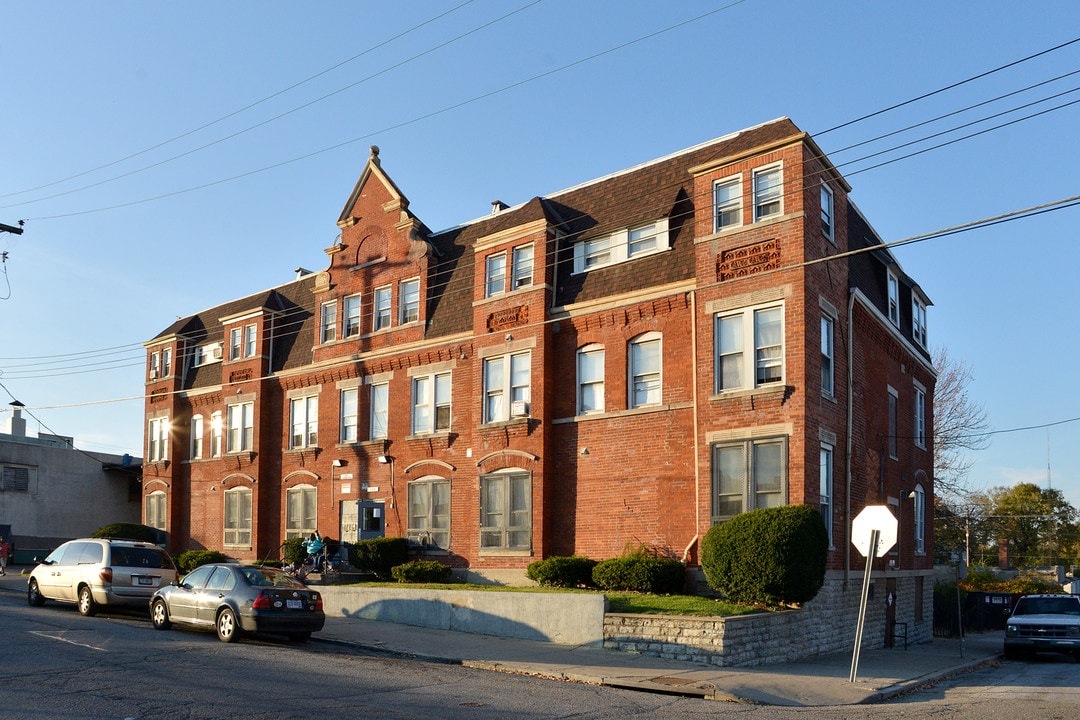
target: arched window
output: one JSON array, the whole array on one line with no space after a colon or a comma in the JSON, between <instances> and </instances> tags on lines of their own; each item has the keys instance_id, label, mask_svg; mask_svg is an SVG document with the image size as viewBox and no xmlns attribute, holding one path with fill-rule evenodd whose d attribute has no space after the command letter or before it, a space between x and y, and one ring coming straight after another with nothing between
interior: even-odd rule
<instances>
[{"instance_id":1,"label":"arched window","mask_svg":"<svg viewBox=\"0 0 1080 720\"><path fill-rule=\"evenodd\" d=\"M629 407L632 408L662 404L662 363L661 358L662 342L660 333L650 332L639 336L630 342L628 354L629 375L628 379Z\"/></svg>"},{"instance_id":2,"label":"arched window","mask_svg":"<svg viewBox=\"0 0 1080 720\"><path fill-rule=\"evenodd\" d=\"M603 412L605 408L604 390L605 386L605 355L604 346L597 344L590 344L579 349L577 355L577 414L585 414L595 412Z\"/></svg>"},{"instance_id":3,"label":"arched window","mask_svg":"<svg viewBox=\"0 0 1080 720\"><path fill-rule=\"evenodd\" d=\"M159 490L151 493L145 497L145 524L156 529L163 531L167 530L167 519L166 515L167 503L167 497L164 491Z\"/></svg>"},{"instance_id":4,"label":"arched window","mask_svg":"<svg viewBox=\"0 0 1080 720\"><path fill-rule=\"evenodd\" d=\"M531 550L531 473L519 468L511 468L480 476L480 550Z\"/></svg>"},{"instance_id":5,"label":"arched window","mask_svg":"<svg viewBox=\"0 0 1080 720\"><path fill-rule=\"evenodd\" d=\"M227 490L224 494L224 545L229 546L235 546L250 547L252 530L252 492L250 488L241 486Z\"/></svg>"},{"instance_id":6,"label":"arched window","mask_svg":"<svg viewBox=\"0 0 1080 720\"><path fill-rule=\"evenodd\" d=\"M427 476L408 483L408 525L407 536L410 542L426 546L432 546L445 550L449 549L450 533L450 479L434 476Z\"/></svg>"},{"instance_id":7,"label":"arched window","mask_svg":"<svg viewBox=\"0 0 1080 720\"><path fill-rule=\"evenodd\" d=\"M317 489L310 485L298 485L286 491L286 539L302 538L318 530L317 523Z\"/></svg>"}]
</instances>

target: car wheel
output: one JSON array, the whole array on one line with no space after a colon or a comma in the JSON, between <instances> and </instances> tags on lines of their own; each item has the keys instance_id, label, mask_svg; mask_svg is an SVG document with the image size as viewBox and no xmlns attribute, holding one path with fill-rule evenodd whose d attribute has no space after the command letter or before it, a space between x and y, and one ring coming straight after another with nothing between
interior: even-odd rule
<instances>
[{"instance_id":1,"label":"car wheel","mask_svg":"<svg viewBox=\"0 0 1080 720\"><path fill-rule=\"evenodd\" d=\"M223 642L229 643L238 640L239 630L234 612L229 608L224 608L219 614L217 619L216 626L218 638Z\"/></svg>"},{"instance_id":2,"label":"car wheel","mask_svg":"<svg viewBox=\"0 0 1080 720\"><path fill-rule=\"evenodd\" d=\"M151 614L153 627L158 630L168 630L171 626L165 601L161 599L154 600L151 610Z\"/></svg>"},{"instance_id":3,"label":"car wheel","mask_svg":"<svg viewBox=\"0 0 1080 720\"><path fill-rule=\"evenodd\" d=\"M40 592L37 581L34 579L29 580L27 596L29 605L36 607L40 607L44 605L45 601L45 597Z\"/></svg>"},{"instance_id":4,"label":"car wheel","mask_svg":"<svg viewBox=\"0 0 1080 720\"><path fill-rule=\"evenodd\" d=\"M292 641L301 643L306 642L311 638L311 632L299 632L297 633L292 633L288 636Z\"/></svg>"},{"instance_id":5,"label":"car wheel","mask_svg":"<svg viewBox=\"0 0 1080 720\"><path fill-rule=\"evenodd\" d=\"M81 615L86 616L93 616L97 611L98 607L93 597L92 591L89 586L84 585L79 588L78 595L78 610Z\"/></svg>"}]
</instances>

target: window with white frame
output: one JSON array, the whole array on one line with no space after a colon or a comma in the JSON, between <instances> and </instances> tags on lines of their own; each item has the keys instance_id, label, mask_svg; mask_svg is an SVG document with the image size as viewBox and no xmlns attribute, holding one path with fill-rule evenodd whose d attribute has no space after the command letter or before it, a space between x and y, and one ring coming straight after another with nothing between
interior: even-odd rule
<instances>
[{"instance_id":1,"label":"window with white frame","mask_svg":"<svg viewBox=\"0 0 1080 720\"><path fill-rule=\"evenodd\" d=\"M192 366L197 367L202 366L206 361L204 354L204 348L201 346L195 346L192 350Z\"/></svg>"},{"instance_id":2,"label":"window with white frame","mask_svg":"<svg viewBox=\"0 0 1080 720\"><path fill-rule=\"evenodd\" d=\"M359 335L361 331L361 300L360 295L353 295L343 298L343 337L354 337Z\"/></svg>"},{"instance_id":3,"label":"window with white frame","mask_svg":"<svg viewBox=\"0 0 1080 720\"><path fill-rule=\"evenodd\" d=\"M784 376L784 337L782 304L741 309L734 312L717 314L715 323L716 367L715 388L716 392L765 387L782 384Z\"/></svg>"},{"instance_id":4,"label":"window with white frame","mask_svg":"<svg viewBox=\"0 0 1080 720\"><path fill-rule=\"evenodd\" d=\"M485 264L485 297L489 297L503 293L505 290L506 278L506 252L499 252L486 257Z\"/></svg>"},{"instance_id":5,"label":"window with white frame","mask_svg":"<svg viewBox=\"0 0 1080 720\"><path fill-rule=\"evenodd\" d=\"M145 524L158 530L163 531L167 531L167 519L166 515L167 497L165 492L159 490L148 494L145 498Z\"/></svg>"},{"instance_id":6,"label":"window with white frame","mask_svg":"<svg viewBox=\"0 0 1080 720\"><path fill-rule=\"evenodd\" d=\"M160 354L157 352L152 352L150 356L149 375L149 379L153 380L159 378L162 374L160 368Z\"/></svg>"},{"instance_id":7,"label":"window with white frame","mask_svg":"<svg viewBox=\"0 0 1080 720\"><path fill-rule=\"evenodd\" d=\"M317 489L309 485L300 485L286 490L286 539L299 538L305 538L318 530L317 521Z\"/></svg>"},{"instance_id":8,"label":"window with white frame","mask_svg":"<svg viewBox=\"0 0 1080 720\"><path fill-rule=\"evenodd\" d=\"M822 231L826 238L831 242L835 242L834 231L834 197L833 192L829 186L823 182L820 187L821 219L821 225Z\"/></svg>"},{"instance_id":9,"label":"window with white frame","mask_svg":"<svg viewBox=\"0 0 1080 720\"><path fill-rule=\"evenodd\" d=\"M531 378L531 353L527 351L485 359L483 364L484 404L483 422L487 423L505 421L511 417L528 415L529 409Z\"/></svg>"},{"instance_id":10,"label":"window with white frame","mask_svg":"<svg viewBox=\"0 0 1080 720\"><path fill-rule=\"evenodd\" d=\"M740 175L732 178L728 178L714 182L714 211L715 215L714 230L719 231L740 226L742 222L742 180Z\"/></svg>"},{"instance_id":11,"label":"window with white frame","mask_svg":"<svg viewBox=\"0 0 1080 720\"><path fill-rule=\"evenodd\" d=\"M888 386L888 450L890 458L895 459L898 457L897 443L898 421L898 394L896 390Z\"/></svg>"},{"instance_id":12,"label":"window with white frame","mask_svg":"<svg viewBox=\"0 0 1080 720\"><path fill-rule=\"evenodd\" d=\"M222 414L219 410L211 414L210 427L210 451L212 457L220 457L223 453L223 425Z\"/></svg>"},{"instance_id":13,"label":"window with white frame","mask_svg":"<svg viewBox=\"0 0 1080 720\"><path fill-rule=\"evenodd\" d=\"M358 388L353 388L340 390L340 402L339 443L354 443L358 441Z\"/></svg>"},{"instance_id":14,"label":"window with white frame","mask_svg":"<svg viewBox=\"0 0 1080 720\"><path fill-rule=\"evenodd\" d=\"M161 362L161 373L164 378L171 374L171 360L172 352L171 348L164 348L161 352L162 361Z\"/></svg>"},{"instance_id":15,"label":"window with white frame","mask_svg":"<svg viewBox=\"0 0 1080 720\"><path fill-rule=\"evenodd\" d=\"M291 428L290 441L290 448L296 449L318 447L318 395L309 396L292 398L290 402L290 424Z\"/></svg>"},{"instance_id":16,"label":"window with white frame","mask_svg":"<svg viewBox=\"0 0 1080 720\"><path fill-rule=\"evenodd\" d=\"M254 357L257 353L257 326L254 324L247 324L244 329L244 357Z\"/></svg>"},{"instance_id":17,"label":"window with white frame","mask_svg":"<svg viewBox=\"0 0 1080 720\"><path fill-rule=\"evenodd\" d=\"M480 476L480 550L531 550L531 473L518 469L510 469Z\"/></svg>"},{"instance_id":18,"label":"window with white frame","mask_svg":"<svg viewBox=\"0 0 1080 720\"><path fill-rule=\"evenodd\" d=\"M413 398L412 417L412 434L416 434L449 431L451 416L451 372L428 375L414 376L412 383Z\"/></svg>"},{"instance_id":19,"label":"window with white frame","mask_svg":"<svg viewBox=\"0 0 1080 720\"><path fill-rule=\"evenodd\" d=\"M400 324L405 324L419 321L420 295L420 282L418 278L402 281L399 290Z\"/></svg>"},{"instance_id":20,"label":"window with white frame","mask_svg":"<svg viewBox=\"0 0 1080 720\"><path fill-rule=\"evenodd\" d=\"M926 511L925 496L925 492L920 484L914 490L914 539L915 553L922 555L925 551L925 515Z\"/></svg>"},{"instance_id":21,"label":"window with white frame","mask_svg":"<svg viewBox=\"0 0 1080 720\"><path fill-rule=\"evenodd\" d=\"M914 291L912 294L912 330L913 338L920 347L927 348L927 308L925 303L918 296Z\"/></svg>"},{"instance_id":22,"label":"window with white frame","mask_svg":"<svg viewBox=\"0 0 1080 720\"><path fill-rule=\"evenodd\" d=\"M915 445L925 449L926 445L926 393L924 388L920 385L916 383L914 387L914 437Z\"/></svg>"},{"instance_id":23,"label":"window with white frame","mask_svg":"<svg viewBox=\"0 0 1080 720\"><path fill-rule=\"evenodd\" d=\"M231 453L253 450L254 428L253 418L254 408L254 402L243 402L227 405L227 429L226 452Z\"/></svg>"},{"instance_id":24,"label":"window with white frame","mask_svg":"<svg viewBox=\"0 0 1080 720\"><path fill-rule=\"evenodd\" d=\"M820 510L826 527L829 547L833 547L833 519L832 515L833 505L833 459L834 449L831 444L822 443L820 447L819 495L820 501Z\"/></svg>"},{"instance_id":25,"label":"window with white frame","mask_svg":"<svg viewBox=\"0 0 1080 720\"><path fill-rule=\"evenodd\" d=\"M250 488L244 487L236 487L224 492L224 545L250 547L252 530L252 492Z\"/></svg>"},{"instance_id":26,"label":"window with white frame","mask_svg":"<svg viewBox=\"0 0 1080 720\"><path fill-rule=\"evenodd\" d=\"M900 322L899 281L897 275L890 270L887 270L887 289L888 317L893 326L900 327Z\"/></svg>"},{"instance_id":27,"label":"window with white frame","mask_svg":"<svg viewBox=\"0 0 1080 720\"><path fill-rule=\"evenodd\" d=\"M628 363L629 371L629 407L634 408L662 404L662 341L659 333L649 332L636 338L629 343Z\"/></svg>"},{"instance_id":28,"label":"window with white frame","mask_svg":"<svg viewBox=\"0 0 1080 720\"><path fill-rule=\"evenodd\" d=\"M336 340L337 308L336 301L321 304L320 327L320 343L328 343Z\"/></svg>"},{"instance_id":29,"label":"window with white frame","mask_svg":"<svg viewBox=\"0 0 1080 720\"><path fill-rule=\"evenodd\" d=\"M381 439L388 437L388 383L375 383L370 386L370 439Z\"/></svg>"},{"instance_id":30,"label":"window with white frame","mask_svg":"<svg viewBox=\"0 0 1080 720\"><path fill-rule=\"evenodd\" d=\"M151 462L158 462L166 459L167 453L169 422L168 417L157 417L149 420L148 433L148 448L147 459Z\"/></svg>"},{"instance_id":31,"label":"window with white frame","mask_svg":"<svg viewBox=\"0 0 1080 720\"><path fill-rule=\"evenodd\" d=\"M832 317L823 314L821 318L821 388L822 394L832 398L835 394L835 384L834 331L835 323Z\"/></svg>"},{"instance_id":32,"label":"window with white frame","mask_svg":"<svg viewBox=\"0 0 1080 720\"><path fill-rule=\"evenodd\" d=\"M426 547L433 547L445 550L449 549L450 533L450 481L445 478L432 476L420 478L408 484L408 521L407 536L410 542Z\"/></svg>"},{"instance_id":33,"label":"window with white frame","mask_svg":"<svg viewBox=\"0 0 1080 720\"><path fill-rule=\"evenodd\" d=\"M193 459L201 459L203 456L203 442L204 424L202 415L195 415L191 418L190 429L190 457Z\"/></svg>"},{"instance_id":34,"label":"window with white frame","mask_svg":"<svg viewBox=\"0 0 1080 720\"><path fill-rule=\"evenodd\" d=\"M787 437L777 437L718 443L712 446L712 521L715 525L743 512L756 509L781 506L787 503Z\"/></svg>"},{"instance_id":35,"label":"window with white frame","mask_svg":"<svg viewBox=\"0 0 1080 720\"><path fill-rule=\"evenodd\" d=\"M583 240L574 245L574 273L579 273L657 253L670 249L669 223L666 217L652 223L632 228L627 228L605 236Z\"/></svg>"},{"instance_id":36,"label":"window with white frame","mask_svg":"<svg viewBox=\"0 0 1080 720\"><path fill-rule=\"evenodd\" d=\"M374 320L373 329L376 331L388 328L390 327L392 318L391 314L392 288L388 287L378 288L374 291L374 310L373 314Z\"/></svg>"},{"instance_id":37,"label":"window with white frame","mask_svg":"<svg viewBox=\"0 0 1080 720\"><path fill-rule=\"evenodd\" d=\"M532 244L515 247L512 252L511 287L511 291L531 285L533 281L534 255L534 248Z\"/></svg>"},{"instance_id":38,"label":"window with white frame","mask_svg":"<svg viewBox=\"0 0 1080 720\"><path fill-rule=\"evenodd\" d=\"M229 356L229 360L235 360L242 357L242 328L238 327L230 329Z\"/></svg>"},{"instance_id":39,"label":"window with white frame","mask_svg":"<svg viewBox=\"0 0 1080 720\"><path fill-rule=\"evenodd\" d=\"M754 221L757 222L783 214L783 189L782 166L771 166L754 171L753 176Z\"/></svg>"},{"instance_id":40,"label":"window with white frame","mask_svg":"<svg viewBox=\"0 0 1080 720\"><path fill-rule=\"evenodd\" d=\"M579 349L577 356L577 377L578 381L577 404L578 415L605 411L605 351L603 346L594 344Z\"/></svg>"}]
</instances>

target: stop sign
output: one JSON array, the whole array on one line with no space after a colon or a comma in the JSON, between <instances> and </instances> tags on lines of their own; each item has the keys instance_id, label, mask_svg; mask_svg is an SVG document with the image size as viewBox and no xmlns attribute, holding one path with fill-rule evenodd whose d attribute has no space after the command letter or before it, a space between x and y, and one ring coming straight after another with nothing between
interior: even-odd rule
<instances>
[{"instance_id":1,"label":"stop sign","mask_svg":"<svg viewBox=\"0 0 1080 720\"><path fill-rule=\"evenodd\" d=\"M878 546L874 552L875 557L881 557L893 547L897 539L897 520L886 505L869 505L864 508L853 521L852 528L852 543L864 558L871 554L871 535L873 530L879 530Z\"/></svg>"}]
</instances>

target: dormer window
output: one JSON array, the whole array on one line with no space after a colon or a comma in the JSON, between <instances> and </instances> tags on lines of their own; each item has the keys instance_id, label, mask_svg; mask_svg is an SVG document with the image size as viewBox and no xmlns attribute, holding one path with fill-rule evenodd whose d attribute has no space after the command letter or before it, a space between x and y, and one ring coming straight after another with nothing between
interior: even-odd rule
<instances>
[{"instance_id":1,"label":"dormer window","mask_svg":"<svg viewBox=\"0 0 1080 720\"><path fill-rule=\"evenodd\" d=\"M668 218L663 218L651 223L621 230L605 236L583 240L574 246L574 273L580 273L650 255L670 249L670 240L668 230Z\"/></svg>"},{"instance_id":2,"label":"dormer window","mask_svg":"<svg viewBox=\"0 0 1080 720\"><path fill-rule=\"evenodd\" d=\"M912 333L914 341L921 347L928 348L927 329L927 306L918 296L914 291L912 294Z\"/></svg>"},{"instance_id":3,"label":"dormer window","mask_svg":"<svg viewBox=\"0 0 1080 720\"><path fill-rule=\"evenodd\" d=\"M888 317L893 326L900 327L900 322L899 281L897 275L891 270L887 270L887 289Z\"/></svg>"}]
</instances>

